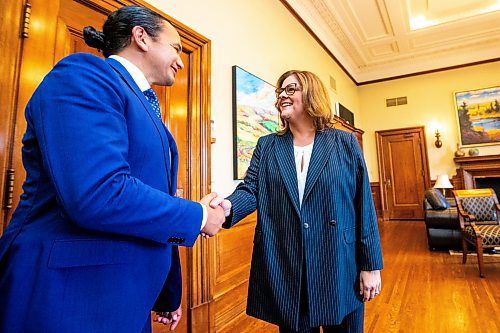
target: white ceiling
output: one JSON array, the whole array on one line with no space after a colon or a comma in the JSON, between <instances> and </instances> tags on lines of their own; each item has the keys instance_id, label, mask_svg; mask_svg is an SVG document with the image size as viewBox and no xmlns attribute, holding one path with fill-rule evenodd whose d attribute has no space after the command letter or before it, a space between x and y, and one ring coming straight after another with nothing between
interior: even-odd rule
<instances>
[{"instance_id":1,"label":"white ceiling","mask_svg":"<svg viewBox=\"0 0 500 333\"><path fill-rule=\"evenodd\" d=\"M281 0L297 14L303 22L334 56L357 83L363 83L433 70L492 60L500 60L500 0Z\"/></svg>"}]
</instances>

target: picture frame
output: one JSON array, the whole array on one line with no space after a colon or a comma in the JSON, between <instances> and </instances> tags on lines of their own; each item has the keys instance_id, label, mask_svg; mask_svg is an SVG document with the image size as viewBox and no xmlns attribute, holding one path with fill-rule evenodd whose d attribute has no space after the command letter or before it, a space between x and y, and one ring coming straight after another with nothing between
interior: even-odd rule
<instances>
[{"instance_id":1,"label":"picture frame","mask_svg":"<svg viewBox=\"0 0 500 333\"><path fill-rule=\"evenodd\" d=\"M232 66L232 88L233 128L233 174L235 180L239 180L243 179L249 164L259 137L278 131L279 126L279 114L274 104L276 100L275 93L275 87L271 84L246 71L238 66Z\"/></svg>"},{"instance_id":2,"label":"picture frame","mask_svg":"<svg viewBox=\"0 0 500 333\"><path fill-rule=\"evenodd\" d=\"M500 144L500 86L457 92L454 93L455 110L457 118L458 130L460 143L462 147L468 147L492 145L496 145Z\"/></svg>"}]
</instances>

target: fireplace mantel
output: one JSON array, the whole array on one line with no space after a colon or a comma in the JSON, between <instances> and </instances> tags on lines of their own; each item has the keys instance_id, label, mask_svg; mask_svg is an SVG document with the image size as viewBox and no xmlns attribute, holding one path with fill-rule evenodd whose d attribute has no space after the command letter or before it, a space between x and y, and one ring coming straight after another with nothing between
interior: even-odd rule
<instances>
[{"instance_id":1,"label":"fireplace mantel","mask_svg":"<svg viewBox=\"0 0 500 333\"><path fill-rule=\"evenodd\" d=\"M453 179L454 187L458 189L471 189L476 188L475 183L475 178L500 177L500 154L496 155L477 156L459 157L453 159L458 166L456 178Z\"/></svg>"}]
</instances>

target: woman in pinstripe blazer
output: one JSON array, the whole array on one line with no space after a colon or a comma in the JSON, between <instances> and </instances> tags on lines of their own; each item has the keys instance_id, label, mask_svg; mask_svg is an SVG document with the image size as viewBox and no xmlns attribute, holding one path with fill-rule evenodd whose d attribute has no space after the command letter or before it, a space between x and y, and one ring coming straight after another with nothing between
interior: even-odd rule
<instances>
[{"instance_id":1,"label":"woman in pinstripe blazer","mask_svg":"<svg viewBox=\"0 0 500 333\"><path fill-rule=\"evenodd\" d=\"M283 128L279 133L266 136L259 139L244 180L225 201L220 198L211 204L221 204L228 215L224 227L230 227L257 209L258 215L254 239L247 307L248 314L279 326L281 332L318 332L321 325L324 332L363 332L364 301L372 300L381 290L380 272L382 261L378 228L366 168L360 147L352 134L332 128L332 116L329 98L323 85L315 74L304 71L290 71L283 74L277 82L277 106Z\"/></svg>"}]
</instances>

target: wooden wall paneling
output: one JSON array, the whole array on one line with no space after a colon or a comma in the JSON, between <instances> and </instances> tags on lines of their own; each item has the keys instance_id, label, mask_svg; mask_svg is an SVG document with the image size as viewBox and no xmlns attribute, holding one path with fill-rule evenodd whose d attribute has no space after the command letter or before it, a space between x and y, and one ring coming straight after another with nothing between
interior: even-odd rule
<instances>
[{"instance_id":1,"label":"wooden wall paneling","mask_svg":"<svg viewBox=\"0 0 500 333\"><path fill-rule=\"evenodd\" d=\"M6 209L6 205L8 198L4 196L6 184L7 170L12 169L11 160L12 153L16 119L17 115L16 104L18 89L18 78L20 67L20 55L23 43L21 36L23 17L24 2L16 0L5 0L0 3L0 14L2 18L0 21L0 49L2 56L2 61L0 61L0 71L2 75L0 78L0 183L0 237L7 224L7 219L9 215Z\"/></svg>"},{"instance_id":2,"label":"wooden wall paneling","mask_svg":"<svg viewBox=\"0 0 500 333\"><path fill-rule=\"evenodd\" d=\"M54 64L66 56L72 53L71 40L71 35L67 26L63 19L59 17L57 19L56 35L54 53L54 61L53 59Z\"/></svg>"},{"instance_id":3,"label":"wooden wall paneling","mask_svg":"<svg viewBox=\"0 0 500 333\"><path fill-rule=\"evenodd\" d=\"M383 218L382 213L382 208L380 194L380 184L377 182L372 182L370 183L372 196L376 213L378 219L382 219Z\"/></svg>"},{"instance_id":4,"label":"wooden wall paneling","mask_svg":"<svg viewBox=\"0 0 500 333\"><path fill-rule=\"evenodd\" d=\"M251 257L253 248L253 241L256 219L256 213L254 213L235 226L218 234L216 238L217 243L216 260L215 294L214 292L216 313L215 317L216 332L223 331L227 325L234 325L234 321L244 320L246 304Z\"/></svg>"}]
</instances>

